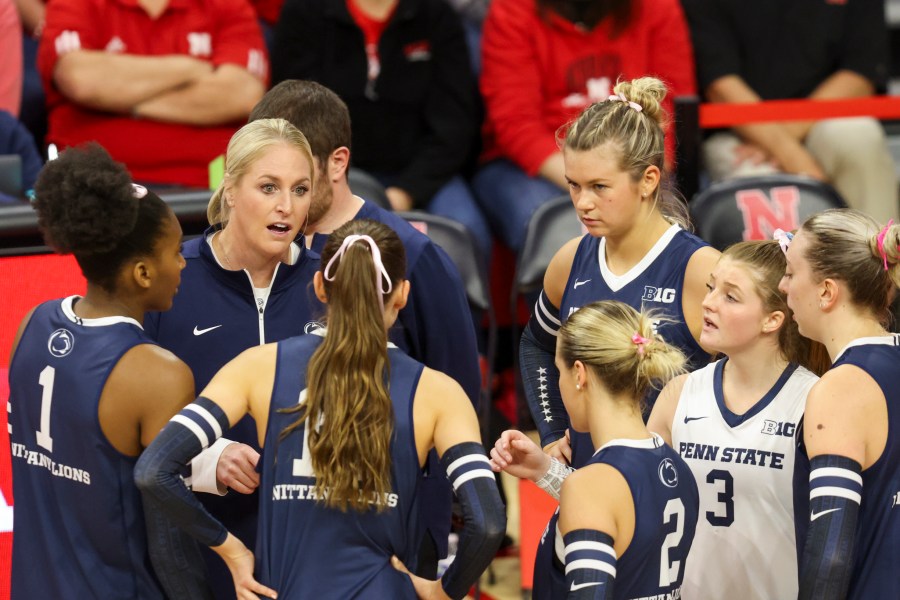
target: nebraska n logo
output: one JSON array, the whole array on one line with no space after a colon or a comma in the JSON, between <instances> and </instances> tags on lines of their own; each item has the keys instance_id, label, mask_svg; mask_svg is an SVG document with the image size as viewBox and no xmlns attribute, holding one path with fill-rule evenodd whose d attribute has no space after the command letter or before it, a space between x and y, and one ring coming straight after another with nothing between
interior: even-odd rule
<instances>
[{"instance_id":1,"label":"nebraska n logo","mask_svg":"<svg viewBox=\"0 0 900 600\"><path fill-rule=\"evenodd\" d=\"M800 197L799 190L796 186L772 187L769 198L761 189L742 190L736 193L736 204L742 214L744 226L742 234L742 240L758 240L771 239L774 230L779 228L785 231L791 231L799 227L799 220L798 209Z\"/></svg>"}]
</instances>

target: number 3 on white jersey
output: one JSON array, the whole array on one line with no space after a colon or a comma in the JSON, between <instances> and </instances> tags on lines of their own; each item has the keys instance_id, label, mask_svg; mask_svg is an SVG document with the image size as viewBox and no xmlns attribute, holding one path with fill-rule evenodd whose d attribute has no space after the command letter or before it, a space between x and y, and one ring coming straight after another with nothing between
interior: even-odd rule
<instances>
[{"instance_id":1,"label":"number 3 on white jersey","mask_svg":"<svg viewBox=\"0 0 900 600\"><path fill-rule=\"evenodd\" d=\"M681 562L677 560L669 562L669 550L677 546L680 542L683 535L684 513L684 507L681 498L673 498L668 501L663 511L663 524L669 524L674 516L676 530L667 535L661 547L659 575L659 587L668 587L678 580Z\"/></svg>"}]
</instances>

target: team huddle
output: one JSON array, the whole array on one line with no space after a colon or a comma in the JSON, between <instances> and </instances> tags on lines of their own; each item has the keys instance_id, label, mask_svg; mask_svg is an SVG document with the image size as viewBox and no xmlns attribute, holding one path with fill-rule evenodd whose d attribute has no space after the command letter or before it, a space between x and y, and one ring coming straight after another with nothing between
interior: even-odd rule
<instances>
[{"instance_id":1,"label":"team huddle","mask_svg":"<svg viewBox=\"0 0 900 600\"><path fill-rule=\"evenodd\" d=\"M73 253L88 282L87 294L40 304L22 321L11 356L9 416L16 504L12 598L463 598L494 558L507 522L494 471L532 480L560 502L540 541L534 572L534 599L900 598L900 501L900 337L888 332L889 305L900 282L900 225L881 225L857 210L839 209L813 215L795 232L776 231L774 240L741 242L720 253L690 233L682 205L664 192L663 83L645 78L616 84L615 95L586 109L560 136L573 208L588 232L556 253L519 346L525 397L540 432L540 446L518 430L505 431L486 454L467 378L450 371L476 359L451 350L425 352L437 340L426 304L442 302L466 345L474 337L461 283L450 265L443 286L429 286L414 268L420 262L447 268L447 255L401 219L351 195L314 143L284 118L259 118L240 129L227 147L224 181L209 203L210 230L187 243L171 209L96 146L68 149L44 168L37 185L35 205L46 239L58 252ZM454 496L462 514L456 558L439 578L436 561L445 554ZM323 164L338 187L319 192ZM30 566L39 562L53 566L38 575Z\"/></svg>"}]
</instances>

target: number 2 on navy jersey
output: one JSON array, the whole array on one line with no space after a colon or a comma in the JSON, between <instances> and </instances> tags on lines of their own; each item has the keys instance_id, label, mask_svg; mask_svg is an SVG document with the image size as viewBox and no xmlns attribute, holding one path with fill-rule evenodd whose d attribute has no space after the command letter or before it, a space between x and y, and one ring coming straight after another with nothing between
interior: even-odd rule
<instances>
[{"instance_id":1,"label":"number 2 on navy jersey","mask_svg":"<svg viewBox=\"0 0 900 600\"><path fill-rule=\"evenodd\" d=\"M55 368L48 366L41 371L39 378L39 384L42 388L42 393L40 419L40 428L36 433L36 440L37 444L52 453L53 449L53 442L50 432L50 414L53 396L53 391L55 376Z\"/></svg>"},{"instance_id":2,"label":"number 2 on navy jersey","mask_svg":"<svg viewBox=\"0 0 900 600\"><path fill-rule=\"evenodd\" d=\"M678 498L672 498L667 503L663 512L663 523L668 525L674 517L675 523L675 530L667 535L663 542L660 553L659 582L659 587L667 587L675 583L678 579L681 564L680 560L669 561L669 551L680 543L683 535L684 515L685 510L682 500Z\"/></svg>"},{"instance_id":3,"label":"number 2 on navy jersey","mask_svg":"<svg viewBox=\"0 0 900 600\"><path fill-rule=\"evenodd\" d=\"M292 475L296 477L304 477L315 478L311 457L309 450L309 420L307 417L303 424L303 441L301 447L301 457L293 460L292 471ZM299 399L300 404L306 403L307 391L305 388L301 393Z\"/></svg>"}]
</instances>

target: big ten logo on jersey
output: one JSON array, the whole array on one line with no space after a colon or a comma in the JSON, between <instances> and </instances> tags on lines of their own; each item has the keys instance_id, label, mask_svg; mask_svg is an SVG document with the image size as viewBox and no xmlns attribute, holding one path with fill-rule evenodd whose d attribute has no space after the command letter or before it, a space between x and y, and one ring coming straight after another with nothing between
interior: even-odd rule
<instances>
[{"instance_id":1,"label":"big ten logo on jersey","mask_svg":"<svg viewBox=\"0 0 900 600\"><path fill-rule=\"evenodd\" d=\"M785 422L780 422L766 419L763 423L761 433L775 436L794 437L797 428L795 423Z\"/></svg>"},{"instance_id":2,"label":"big ten logo on jersey","mask_svg":"<svg viewBox=\"0 0 900 600\"><path fill-rule=\"evenodd\" d=\"M212 53L212 47L211 34L207 32L189 32L187 35L187 39L189 46L189 55L197 57L209 57Z\"/></svg>"},{"instance_id":3,"label":"big ten logo on jersey","mask_svg":"<svg viewBox=\"0 0 900 600\"><path fill-rule=\"evenodd\" d=\"M900 492L898 492L893 496L892 501L892 508L897 508L895 507L900 506Z\"/></svg>"},{"instance_id":4,"label":"big ten logo on jersey","mask_svg":"<svg viewBox=\"0 0 900 600\"><path fill-rule=\"evenodd\" d=\"M660 288L652 286L645 286L643 295L642 296L642 301L646 301L660 303L670 303L674 302L676 295L675 289L671 288Z\"/></svg>"},{"instance_id":5,"label":"big ten logo on jersey","mask_svg":"<svg viewBox=\"0 0 900 600\"><path fill-rule=\"evenodd\" d=\"M800 198L799 189L795 186L772 187L769 197L760 189L740 190L735 195L736 204L742 215L744 227L742 234L742 240L758 240L771 239L773 232L779 228L785 231L791 231L799 227L799 218L798 209Z\"/></svg>"}]
</instances>

